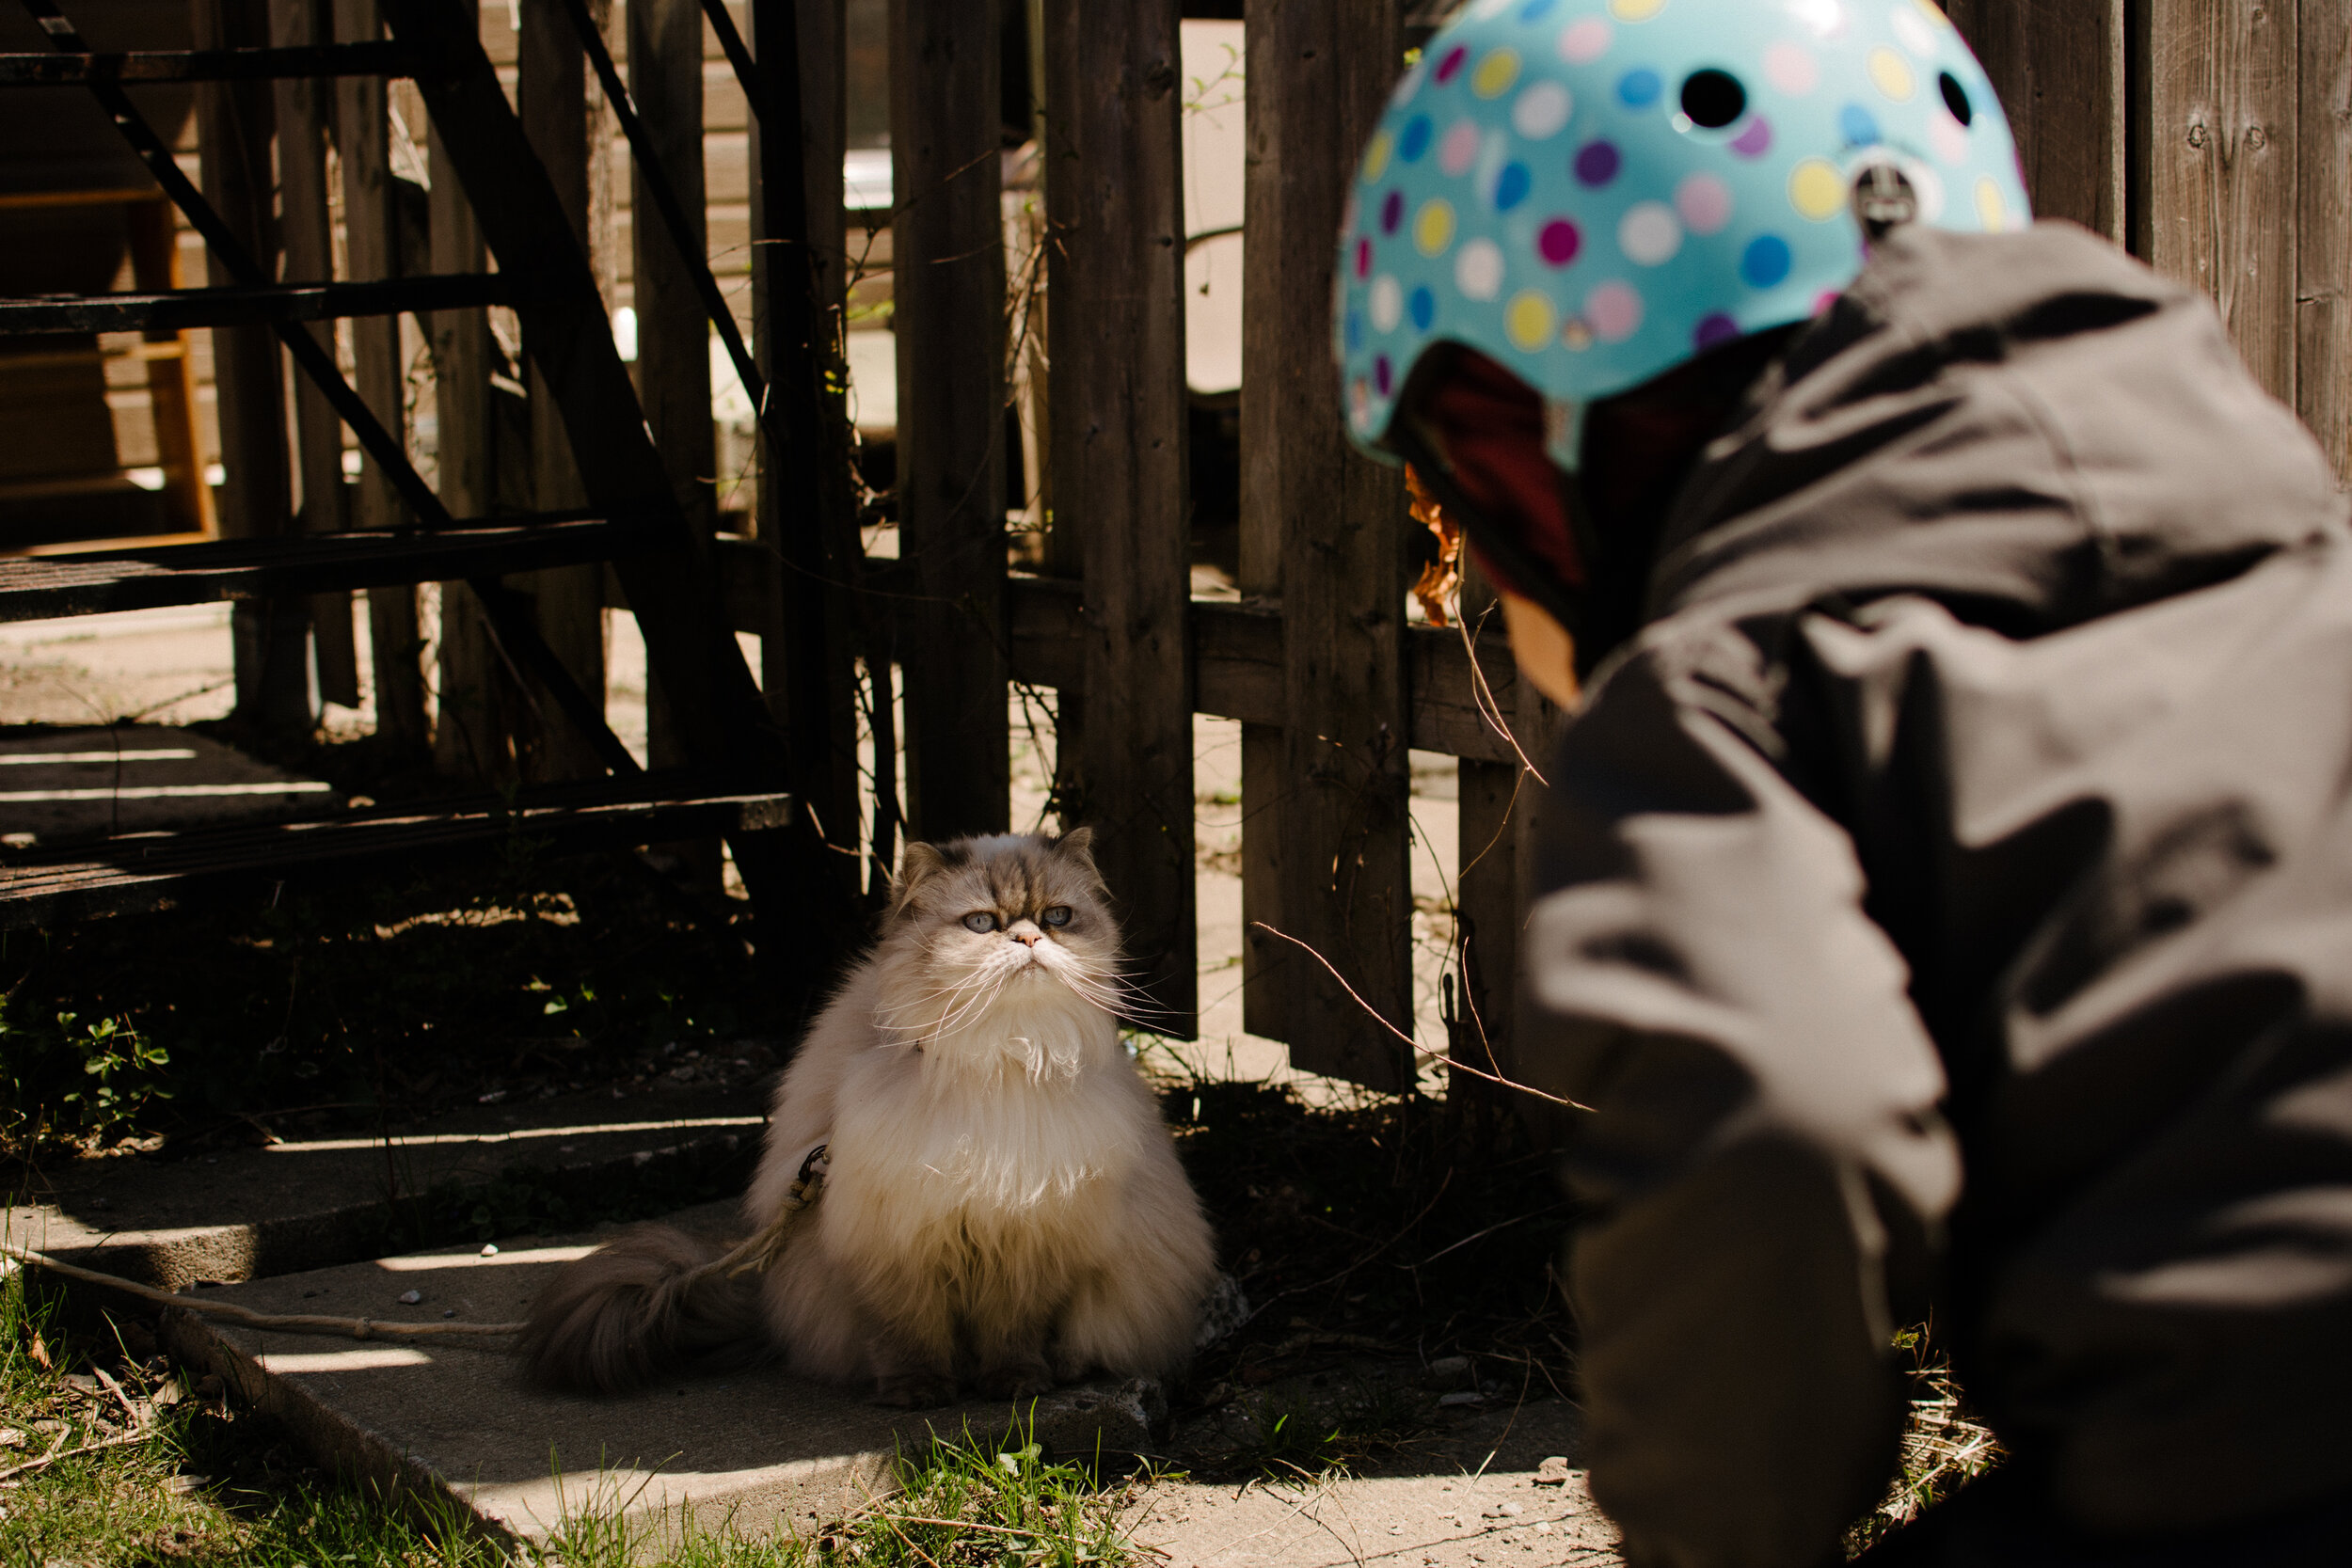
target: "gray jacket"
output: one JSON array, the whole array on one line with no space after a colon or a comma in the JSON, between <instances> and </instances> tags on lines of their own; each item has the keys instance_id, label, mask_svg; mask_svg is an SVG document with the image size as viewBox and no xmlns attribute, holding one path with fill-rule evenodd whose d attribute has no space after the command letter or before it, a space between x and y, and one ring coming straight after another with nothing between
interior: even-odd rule
<instances>
[{"instance_id":1,"label":"gray jacket","mask_svg":"<svg viewBox=\"0 0 2352 1568\"><path fill-rule=\"evenodd\" d=\"M1591 1209L1570 1245L1594 1487L1640 1563L1781 1565L1835 1560L1837 1536L1890 1482L1905 1397L1889 1334L1930 1314L1971 1396L2014 1453L2003 1484L2062 1533L2137 1538L2220 1530L2352 1490L2352 535L2329 468L2305 430L2249 380L2207 303L2073 228L2009 235L1899 234L1758 390L1744 423L1712 444L1663 525L1647 626L1607 665L1558 752L1527 946L1536 1082L1594 1107L1572 1129L1568 1179Z\"/></svg>"}]
</instances>

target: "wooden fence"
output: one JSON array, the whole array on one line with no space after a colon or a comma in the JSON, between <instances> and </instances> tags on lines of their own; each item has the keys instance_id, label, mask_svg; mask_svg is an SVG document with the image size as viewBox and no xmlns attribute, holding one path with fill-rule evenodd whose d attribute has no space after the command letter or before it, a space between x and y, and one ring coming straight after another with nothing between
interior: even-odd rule
<instances>
[{"instance_id":1,"label":"wooden fence","mask_svg":"<svg viewBox=\"0 0 2352 1568\"><path fill-rule=\"evenodd\" d=\"M812 876L810 904L850 919L866 866L888 863L900 832L933 837L1009 829L1009 681L1056 693L1061 819L1092 824L1142 985L1166 1033L1189 1037L1198 1014L1193 714L1242 722L1246 1023L1310 1069L1391 1090L1411 1084L1409 750L1461 759L1454 1034L1508 1077L1518 910L1540 792L1524 778L1562 718L1515 679L1502 640L1414 622L1406 613L1409 530L1400 475L1348 450L1328 357L1328 275L1349 172L1415 35L1395 0L1252 0L1246 12L1248 140L1240 602L1196 600L1186 460L1180 0L1029 0L1042 135L1048 365L1034 487L1048 498L1041 572L1007 567L1008 319L1002 180L1008 51L997 0L890 0L898 559L864 560L848 430L837 403L801 410L792 468L762 474L750 534L719 540L729 616L763 638L764 689L792 744L794 790L835 855ZM2351 458L2352 0L1959 0L1954 11L2008 102L2039 210L2087 224L2214 294L2255 372L2314 428L2342 472ZM752 320L770 379L801 353L837 354L848 245L842 220L844 0L738 0L768 84L749 114ZM566 482L564 453L501 433L497 349L480 314L434 321L442 483L461 514L494 511L503 483L553 505ZM641 189L634 235L640 390L684 502L712 516L707 331L646 219ZM554 0L518 0L521 115L593 242L605 131ZM629 74L666 166L701 216L704 28L691 0L628 0ZM549 776L591 767L496 690L490 650L469 641L446 597L439 744L446 763L473 717L492 713L517 767ZM396 264L370 150L381 103L287 98L280 117L348 127L342 171L355 266ZM538 597L548 639L589 680L602 680L596 581L547 575ZM433 182L431 269L461 271L480 243ZM396 596L374 620L378 671L415 637ZM385 687L378 711L422 740L419 698ZM294 410L304 474L325 471L306 404ZM359 340L359 377L382 379L394 348ZM803 228L818 261L813 295L787 243ZM373 27L367 0L337 0L338 27ZM898 771L893 668L903 675L904 780ZM320 11L284 0L281 29ZM300 266L327 264L315 232Z\"/></svg>"}]
</instances>

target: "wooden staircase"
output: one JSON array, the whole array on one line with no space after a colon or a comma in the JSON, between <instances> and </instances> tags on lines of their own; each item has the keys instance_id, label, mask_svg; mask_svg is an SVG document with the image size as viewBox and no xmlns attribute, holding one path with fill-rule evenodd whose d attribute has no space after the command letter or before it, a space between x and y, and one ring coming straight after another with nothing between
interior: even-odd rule
<instances>
[{"instance_id":1,"label":"wooden staircase","mask_svg":"<svg viewBox=\"0 0 2352 1568\"><path fill-rule=\"evenodd\" d=\"M712 542L688 524L619 351L588 259L460 0L382 0L389 39L294 47L94 54L57 0L21 0L54 46L50 55L0 55L0 88L79 85L91 93L233 282L233 287L0 301L0 337L265 325L346 426L401 504L403 526L0 561L0 620L24 620L230 599L275 600L388 585L461 578L473 590L501 657L585 743L608 774L562 799L503 802L476 800L343 816L332 821L170 834L15 857L0 870L0 925L154 905L182 881L266 879L522 831L560 842L640 844L714 831L724 833L768 934L816 963L839 945L854 881L795 798L797 778L837 761L798 757L747 668L723 604ZM324 283L278 283L189 179L124 88L125 84L402 76L415 80L497 268L494 273ZM308 323L469 309L509 306L576 461L586 508L522 516L454 517ZM689 765L686 774L648 780L542 634L508 573L605 562L642 627L649 667ZM770 474L823 448L805 308L791 366L771 399L711 275L583 4L564 0L583 50L614 103L655 200L763 419ZM772 103L721 0L706 4L755 104Z\"/></svg>"}]
</instances>

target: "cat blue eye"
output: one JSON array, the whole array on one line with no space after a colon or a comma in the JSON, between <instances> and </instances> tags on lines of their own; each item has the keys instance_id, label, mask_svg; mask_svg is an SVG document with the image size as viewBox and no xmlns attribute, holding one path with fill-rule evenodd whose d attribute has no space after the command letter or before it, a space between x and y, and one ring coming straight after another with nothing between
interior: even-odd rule
<instances>
[{"instance_id":1,"label":"cat blue eye","mask_svg":"<svg viewBox=\"0 0 2352 1568\"><path fill-rule=\"evenodd\" d=\"M1042 914L1043 923L1049 927L1064 927L1072 920L1073 911L1068 906L1054 906L1046 909Z\"/></svg>"},{"instance_id":2,"label":"cat blue eye","mask_svg":"<svg viewBox=\"0 0 2352 1568\"><path fill-rule=\"evenodd\" d=\"M986 933L997 929L999 922L995 914L983 911L970 914L964 917L962 924L969 929L978 933Z\"/></svg>"}]
</instances>

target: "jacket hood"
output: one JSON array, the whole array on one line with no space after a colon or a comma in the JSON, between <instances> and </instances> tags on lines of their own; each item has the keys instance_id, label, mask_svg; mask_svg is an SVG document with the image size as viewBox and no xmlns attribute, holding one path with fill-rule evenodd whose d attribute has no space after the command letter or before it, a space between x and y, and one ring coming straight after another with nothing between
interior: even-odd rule
<instances>
[{"instance_id":1,"label":"jacket hood","mask_svg":"<svg viewBox=\"0 0 2352 1568\"><path fill-rule=\"evenodd\" d=\"M2327 460L2304 427L2250 378L2206 298L2163 278L2083 229L2047 222L2017 234L1970 236L1915 227L1880 245L1861 277L1759 384L1745 420L1709 445L1664 520L1648 601L1652 619L1706 604L1737 612L1918 594L1963 619L2017 638L2038 635L2226 578L2343 520L2344 505Z\"/></svg>"}]
</instances>

